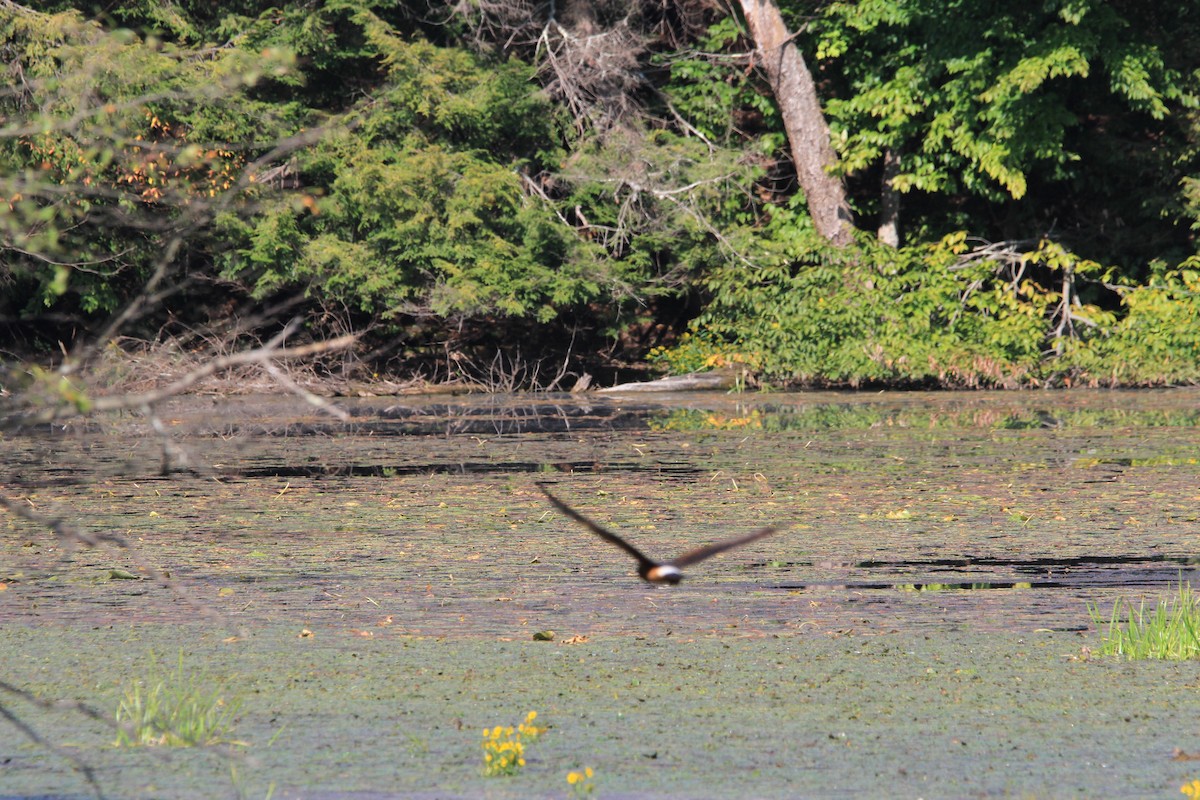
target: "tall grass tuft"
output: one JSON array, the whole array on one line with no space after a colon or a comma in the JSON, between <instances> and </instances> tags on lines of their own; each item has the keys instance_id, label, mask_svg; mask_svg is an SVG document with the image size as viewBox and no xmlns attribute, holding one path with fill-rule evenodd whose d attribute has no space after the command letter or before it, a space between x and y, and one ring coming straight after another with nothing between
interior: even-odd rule
<instances>
[{"instance_id":1,"label":"tall grass tuft","mask_svg":"<svg viewBox=\"0 0 1200 800\"><path fill-rule=\"evenodd\" d=\"M126 689L115 716L119 725L116 746L189 746L239 743L228 738L241 704L240 699L227 700L224 696L224 686L212 686L204 676L185 673L182 652L175 670L165 674L154 655L149 675L145 680L134 680Z\"/></svg>"},{"instance_id":2,"label":"tall grass tuft","mask_svg":"<svg viewBox=\"0 0 1200 800\"><path fill-rule=\"evenodd\" d=\"M1144 602L1135 608L1128 600L1118 598L1106 620L1097 606L1089 603L1088 608L1094 622L1099 629L1107 624L1107 632L1099 654L1119 656L1129 659L1161 659L1182 660L1200 658L1200 598L1193 593L1190 584L1180 582L1177 596L1160 601L1152 611L1147 612Z\"/></svg>"}]
</instances>

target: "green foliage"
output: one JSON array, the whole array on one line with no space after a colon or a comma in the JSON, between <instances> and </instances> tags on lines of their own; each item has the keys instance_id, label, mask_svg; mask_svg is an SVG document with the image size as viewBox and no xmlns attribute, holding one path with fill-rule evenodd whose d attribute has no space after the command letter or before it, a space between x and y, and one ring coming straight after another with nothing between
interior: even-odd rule
<instances>
[{"instance_id":1,"label":"green foliage","mask_svg":"<svg viewBox=\"0 0 1200 800\"><path fill-rule=\"evenodd\" d=\"M1160 121L1176 107L1195 103L1195 87L1166 63L1156 31L1143 28L1104 2L1049 4L1038 14L1018 5L1002 12L987 3L962 2L949 14L944 4L915 0L874 0L868 3L832 3L824 9L816 49L819 58L839 61L849 81L849 92L826 103L845 172L852 173L880 160L886 148L902 153L903 168L893 183L899 191L953 192L966 191L993 200L1022 198L1028 191L1030 173L1036 170L1061 178L1075 170L1081 154L1072 148L1066 132L1082 123L1081 116L1116 103ZM1079 97L1087 97L1091 108L1078 106Z\"/></svg>"},{"instance_id":2,"label":"green foliage","mask_svg":"<svg viewBox=\"0 0 1200 800\"><path fill-rule=\"evenodd\" d=\"M227 264L227 275L251 277L259 297L297 285L322 302L334 301L387 320L405 314L530 316L543 321L554 317L558 307L587 301L598 295L603 274L587 256L587 248L555 220L551 208L530 198L523 177L551 152L555 137L550 110L529 85L530 70L514 62L491 66L465 52L403 39L376 16L361 10L354 18L388 74L380 99L353 111L353 128L325 138L302 158L301 168L312 188L322 196L318 206L302 206L286 200L248 222L229 220L230 228L245 243Z\"/></svg>"},{"instance_id":3,"label":"green foliage","mask_svg":"<svg viewBox=\"0 0 1200 800\"><path fill-rule=\"evenodd\" d=\"M753 265L720 261L700 277L712 300L677 346L650 353L658 367L681 373L737 359L770 380L844 384L887 382L971 386L1194 382L1200 367L1190 263L1140 279L1148 260L1186 259L1193 249L1180 234L1183 221L1200 219L1197 181L1179 175L1200 153L1200 127L1185 115L1200 93L1194 20L1176 9L1132 16L1106 3L1085 0L1030 9L969 2L947 7L922 0L870 0L826 5L798 38L819 63L824 104L841 157L840 169L857 188L860 211L876 208L879 165L886 151L899 154L902 168L891 185L916 200L906 202L906 227L928 242L893 252L866 241L844 252L829 248L812 235L799 198L773 213L747 254ZM720 131L705 103L712 97L753 118L751 95L768 96L728 61L695 57L672 61L672 98L710 136ZM1038 243L994 259L968 252L964 235L930 235L951 225L991 233L991 219L1001 219L1006 236L1040 232L1050 218L1079 233L1057 241L1038 235ZM720 51L738 40L724 21L710 28L705 51ZM785 13L808 14L810 9L784 3ZM758 115L768 129L779 123L770 113ZM1158 187L1182 186L1174 200ZM1147 237L1159 242L1159 251L1145 248Z\"/></svg>"},{"instance_id":4,"label":"green foliage","mask_svg":"<svg viewBox=\"0 0 1200 800\"><path fill-rule=\"evenodd\" d=\"M726 367L742 367L754 372L758 371L758 358L753 355L739 351L734 344L719 339L710 332L689 332L682 334L676 344L670 347L659 346L651 349L647 355L647 361L658 369L671 374L684 374Z\"/></svg>"},{"instance_id":5,"label":"green foliage","mask_svg":"<svg viewBox=\"0 0 1200 800\"><path fill-rule=\"evenodd\" d=\"M322 144L309 162L313 169L337 174L315 215L283 203L255 222L238 268L257 267L256 288L261 295L297 283L324 300L338 301L385 318L427 307L442 315L491 313L548 318L554 314L553 304L583 300L599 290L597 284L578 272L560 267L574 243L546 219L547 211L525 199L518 173L470 153L450 151L437 145L365 143L361 137L351 134Z\"/></svg>"},{"instance_id":6,"label":"green foliage","mask_svg":"<svg viewBox=\"0 0 1200 800\"><path fill-rule=\"evenodd\" d=\"M755 208L746 199L750 183L761 173L737 150L709 147L697 140L662 131L630 129L581 144L557 178L566 191L558 205L563 215L572 214L587 224L583 233L623 270L620 276L645 296L677 292L710 267L753 245Z\"/></svg>"},{"instance_id":7,"label":"green foliage","mask_svg":"<svg viewBox=\"0 0 1200 800\"><path fill-rule=\"evenodd\" d=\"M956 268L956 257L963 247L961 235L936 244L896 251L867 243L856 249L830 249L808 231L798 230L782 251L767 256L753 269L716 269L707 282L714 301L694 325L701 336L727 342L759 359L765 377L787 381L849 383L934 380L967 385L1020 383L1038 363L1044 333L1042 319L1051 298L1027 285L1014 290L985 263Z\"/></svg>"},{"instance_id":8,"label":"green foliage","mask_svg":"<svg viewBox=\"0 0 1200 800\"><path fill-rule=\"evenodd\" d=\"M248 93L255 84L285 76L294 67L289 53L274 50L249 52L231 48L203 55L154 38L141 38L126 30L108 31L70 11L50 15L8 8L0 10L0 45L10 54L9 71L21 75L20 90L0 99L0 198L0 244L5 250L0 279L11 287L0 308L15 315L36 315L51 307L88 316L115 310L154 271L164 251L162 237L203 224L217 198L237 188L249 159L226 143L255 135L273 136L287 110L251 100Z\"/></svg>"},{"instance_id":9,"label":"green foliage","mask_svg":"<svg viewBox=\"0 0 1200 800\"><path fill-rule=\"evenodd\" d=\"M540 166L563 156L555 144L560 139L554 126L554 111L531 83L532 69L517 61L489 62L460 49L437 47L424 40L406 38L366 10L353 16L384 70L386 82L379 90L381 99L386 100L387 109L368 108L361 118L366 137L372 141L385 140L398 141L418 134L423 140L493 155L499 161L510 160Z\"/></svg>"},{"instance_id":10,"label":"green foliage","mask_svg":"<svg viewBox=\"0 0 1200 800\"><path fill-rule=\"evenodd\" d=\"M55 14L0 7L0 39L14 91L0 99L0 316L22 322L51 320L45 342L74 334L130 302L168 266L177 270L156 289L185 288L171 313L201 315L200 309L306 293L312 303L387 330L497 320L495 330L533 331L551 319L617 336L628 320L674 326L661 310L705 307L679 345L650 355L671 372L735 365L774 381L931 383L954 386L1200 381L1199 267L1188 227L1200 227L1200 32L1188 10L1167 3L1135 14L1103 0L1066 0L1034 7L900 0L782 6L816 75L859 218L877 208L883 153L898 152L908 248L891 250L867 241L839 252L816 238L792 184L777 103L744 55L749 42L736 16L661 17L674 38L648 36L636 106L660 114L579 135L566 108L536 88L548 72L488 49L454 45L468 25L379 0L122 3L100 24L68 9L93 3L54 0ZM1025 245L1001 255L976 252L956 229Z\"/></svg>"},{"instance_id":11,"label":"green foliage","mask_svg":"<svg viewBox=\"0 0 1200 800\"><path fill-rule=\"evenodd\" d=\"M800 383L862 384L876 382L1005 387L1067 383L1113 384L1195 380L1200 369L1196 316L1200 304L1194 269L1171 271L1151 286L1122 290L1108 300L1122 303L1118 312L1081 300L1087 292L1102 291L1112 272L1045 240L1028 253L991 254L970 252L964 233L948 236L938 243L895 250L865 241L855 248L832 249L786 213L776 215L770 240L781 248L764 255L754 267L731 266L715 269L706 280L713 300L693 324L693 333L678 349L656 354L662 366L683 371L726 359L754 365L763 379Z\"/></svg>"},{"instance_id":12,"label":"green foliage","mask_svg":"<svg viewBox=\"0 0 1200 800\"><path fill-rule=\"evenodd\" d=\"M1067 355L1070 363L1084 376L1092 381L1117 385L1150 385L1200 381L1200 257L1193 257L1179 267L1154 276L1144 285L1118 288L1123 314L1099 336L1091 338L1086 346L1072 346Z\"/></svg>"},{"instance_id":13,"label":"green foliage","mask_svg":"<svg viewBox=\"0 0 1200 800\"><path fill-rule=\"evenodd\" d=\"M765 139L757 145L766 153L785 146L785 141L778 131L781 124L777 105L744 65L731 58L714 58L708 54L735 51L747 48L747 42L736 17L730 16L720 19L711 25L697 44L696 50L660 56L657 60L670 67L669 96L677 111L708 138L726 145L738 145L742 137L765 132ZM749 118L754 118L758 121L751 132L745 129Z\"/></svg>"}]
</instances>

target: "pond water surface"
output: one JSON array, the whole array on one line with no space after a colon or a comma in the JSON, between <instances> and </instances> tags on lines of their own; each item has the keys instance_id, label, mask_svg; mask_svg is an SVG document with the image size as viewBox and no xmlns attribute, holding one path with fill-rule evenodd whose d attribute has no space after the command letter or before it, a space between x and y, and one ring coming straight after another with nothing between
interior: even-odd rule
<instances>
[{"instance_id":1,"label":"pond water surface","mask_svg":"<svg viewBox=\"0 0 1200 800\"><path fill-rule=\"evenodd\" d=\"M235 751L118 749L103 723L0 694L4 707L64 750L54 751L10 730L0 736L0 798L88 796L90 787L71 756L91 767L109 797L564 797L568 771L594 766L598 797L847 797L865 795L939 797L1178 796L1180 785L1200 775L1200 671L1195 664L1101 660L1089 603L1107 615L1118 600L1155 605L1200 571L1200 391L1139 392L796 394L382 398L339 400L348 422L284 398L180 399L158 410L165 438L138 414L5 436L1 489L39 513L89 532L119 534L131 547L70 548L46 529L8 515L0 532L0 679L41 697L78 702L111 714L128 682L147 676L155 659L183 663L241 701ZM691 567L683 584L665 589L638 582L631 558L552 509L536 482L657 558L772 524L781 532ZM515 778L482 778L480 730L520 721L533 708L550 727Z\"/></svg>"}]
</instances>

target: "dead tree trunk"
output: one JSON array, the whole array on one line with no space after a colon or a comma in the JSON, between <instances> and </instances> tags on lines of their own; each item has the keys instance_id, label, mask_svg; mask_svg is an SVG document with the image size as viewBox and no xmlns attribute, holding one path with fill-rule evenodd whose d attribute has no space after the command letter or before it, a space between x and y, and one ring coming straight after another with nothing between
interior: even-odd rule
<instances>
[{"instance_id":1,"label":"dead tree trunk","mask_svg":"<svg viewBox=\"0 0 1200 800\"><path fill-rule=\"evenodd\" d=\"M794 44L774 0L739 0L750 32L754 40L784 122L801 188L805 193L810 214L819 233L835 245L844 246L852 241L853 219L842 182L829 171L837 159L811 74L799 50Z\"/></svg>"}]
</instances>

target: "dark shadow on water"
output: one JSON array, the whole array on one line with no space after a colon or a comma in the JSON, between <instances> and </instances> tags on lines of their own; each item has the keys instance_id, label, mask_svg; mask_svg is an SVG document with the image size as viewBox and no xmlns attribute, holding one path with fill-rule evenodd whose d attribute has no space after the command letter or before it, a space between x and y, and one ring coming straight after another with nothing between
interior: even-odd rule
<instances>
[{"instance_id":1,"label":"dark shadow on water","mask_svg":"<svg viewBox=\"0 0 1200 800\"><path fill-rule=\"evenodd\" d=\"M1027 582L1005 581L981 582L911 583L863 582L846 583L821 583L785 584L777 585L770 588L798 591L816 588L828 588L835 587L855 590L872 591L890 590L920 592L953 591L981 591L985 590L1067 588L1073 585L1057 581L1031 581Z\"/></svg>"},{"instance_id":2,"label":"dark shadow on water","mask_svg":"<svg viewBox=\"0 0 1200 800\"><path fill-rule=\"evenodd\" d=\"M939 573L950 573L950 578L908 582L893 580L832 580L777 584L771 588L792 591L834 586L860 590L945 591L966 591L1004 589L1064 589L1130 587L1160 587L1186 580L1187 574L1200 569L1200 557L1120 555L1059 558L1012 559L979 557L887 561L879 560L862 561L847 565L848 569L882 573L886 575L911 574L929 576ZM964 574L977 575L982 571L997 577L984 579L958 579Z\"/></svg>"},{"instance_id":3,"label":"dark shadow on water","mask_svg":"<svg viewBox=\"0 0 1200 800\"><path fill-rule=\"evenodd\" d=\"M1056 570L1061 570L1064 574L1079 570L1093 571L1097 568L1155 564L1172 565L1180 567L1200 565L1200 557L1119 555L1101 556L1097 555L1062 558L1039 557L1027 560L983 557L975 558L970 557L905 561L891 561L873 560L858 562L855 566L862 569L899 568L905 569L924 568L959 568L982 567L1013 570L1019 573L1038 574L1051 574Z\"/></svg>"},{"instance_id":4,"label":"dark shadow on water","mask_svg":"<svg viewBox=\"0 0 1200 800\"><path fill-rule=\"evenodd\" d=\"M585 472L590 473L612 472L631 473L651 473L657 475L687 477L702 474L703 470L693 466L671 464L601 463L592 461L558 462L551 464L536 462L463 462L383 465L333 464L296 466L283 464L221 471L222 477L261 478L280 477L284 478L299 477L317 478L322 477L388 477L437 474L470 474L474 475L531 473L538 474Z\"/></svg>"}]
</instances>

